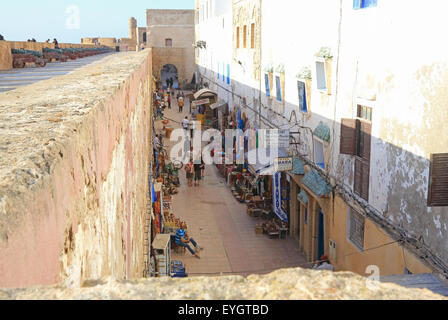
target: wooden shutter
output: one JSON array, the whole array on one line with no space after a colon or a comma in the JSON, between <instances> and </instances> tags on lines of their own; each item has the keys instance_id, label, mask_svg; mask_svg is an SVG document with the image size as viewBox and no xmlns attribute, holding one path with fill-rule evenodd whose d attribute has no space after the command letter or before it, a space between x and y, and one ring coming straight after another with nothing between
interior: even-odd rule
<instances>
[{"instance_id":1,"label":"wooden shutter","mask_svg":"<svg viewBox=\"0 0 448 320\"><path fill-rule=\"evenodd\" d=\"M340 154L355 155L356 149L356 119L342 119L341 122L341 129L340 150Z\"/></svg>"},{"instance_id":2,"label":"wooden shutter","mask_svg":"<svg viewBox=\"0 0 448 320\"><path fill-rule=\"evenodd\" d=\"M364 122L362 124L363 131L360 133L363 134L364 140L363 149L362 151L363 159L370 162L371 148L371 136L372 126L370 123Z\"/></svg>"},{"instance_id":3,"label":"wooden shutter","mask_svg":"<svg viewBox=\"0 0 448 320\"><path fill-rule=\"evenodd\" d=\"M429 181L428 206L435 207L448 206L448 153L441 154L431 154L431 163Z\"/></svg>"},{"instance_id":4,"label":"wooden shutter","mask_svg":"<svg viewBox=\"0 0 448 320\"><path fill-rule=\"evenodd\" d=\"M361 196L362 190L362 160L358 159L355 159L354 181L354 191L357 195Z\"/></svg>"},{"instance_id":5,"label":"wooden shutter","mask_svg":"<svg viewBox=\"0 0 448 320\"><path fill-rule=\"evenodd\" d=\"M368 202L369 198L369 193L370 171L370 163L360 158L355 158L355 170L354 189L355 193Z\"/></svg>"},{"instance_id":6,"label":"wooden shutter","mask_svg":"<svg viewBox=\"0 0 448 320\"><path fill-rule=\"evenodd\" d=\"M361 196L364 200L368 201L369 199L369 192L370 172L370 162L364 161L362 161L362 179L361 192Z\"/></svg>"}]
</instances>

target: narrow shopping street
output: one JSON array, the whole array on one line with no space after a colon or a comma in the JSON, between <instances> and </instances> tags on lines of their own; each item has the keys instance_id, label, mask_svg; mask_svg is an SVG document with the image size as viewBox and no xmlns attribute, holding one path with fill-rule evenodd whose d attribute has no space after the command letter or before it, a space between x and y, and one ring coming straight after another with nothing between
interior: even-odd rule
<instances>
[{"instance_id":1,"label":"narrow shopping street","mask_svg":"<svg viewBox=\"0 0 448 320\"><path fill-rule=\"evenodd\" d=\"M247 275L252 274L265 274L281 268L296 267L310 267L301 253L295 240L289 237L285 239L271 239L266 235L256 235L255 227L262 219L248 216L246 212L247 206L237 201L233 196L225 180L220 175L215 166L207 166L204 179L199 187L188 187L184 170L181 170L180 175L181 186L178 194L173 196L172 206L172 212L180 219L187 222L189 233L204 249L201 253L201 259L194 258L188 251L184 253L173 253L172 260L182 260L186 266L187 272L190 276L229 274ZM167 126L177 129L181 127L180 121L188 115L190 119L188 98L183 113L179 113L177 104L173 98L172 109L165 109L164 116L172 120ZM157 133L162 133L163 123L157 120L156 127ZM174 143L164 137L163 145L171 147Z\"/></svg>"}]
</instances>

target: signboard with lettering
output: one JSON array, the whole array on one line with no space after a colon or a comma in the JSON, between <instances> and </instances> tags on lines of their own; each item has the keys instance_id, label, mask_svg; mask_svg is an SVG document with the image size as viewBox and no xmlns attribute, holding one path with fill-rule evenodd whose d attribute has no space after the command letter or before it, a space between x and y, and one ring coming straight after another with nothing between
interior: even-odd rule
<instances>
[{"instance_id":1,"label":"signboard with lettering","mask_svg":"<svg viewBox=\"0 0 448 320\"><path fill-rule=\"evenodd\" d=\"M279 158L275 159L274 164L274 166L275 172L279 172L290 171L293 169L293 158L291 157L285 157L283 158Z\"/></svg>"},{"instance_id":2,"label":"signboard with lettering","mask_svg":"<svg viewBox=\"0 0 448 320\"><path fill-rule=\"evenodd\" d=\"M284 222L288 222L288 217L286 212L282 209L281 202L281 173L275 173L273 176L273 205L275 214Z\"/></svg>"},{"instance_id":3,"label":"signboard with lettering","mask_svg":"<svg viewBox=\"0 0 448 320\"><path fill-rule=\"evenodd\" d=\"M200 100L192 101L191 105L195 107L198 106L208 104L210 104L210 99L204 99Z\"/></svg>"},{"instance_id":4,"label":"signboard with lettering","mask_svg":"<svg viewBox=\"0 0 448 320\"><path fill-rule=\"evenodd\" d=\"M274 148L272 147L282 148L286 150L289 150L290 144L290 130L279 130L276 129L272 130L265 130L264 132L264 136L262 137L264 141L264 145L268 148Z\"/></svg>"}]
</instances>

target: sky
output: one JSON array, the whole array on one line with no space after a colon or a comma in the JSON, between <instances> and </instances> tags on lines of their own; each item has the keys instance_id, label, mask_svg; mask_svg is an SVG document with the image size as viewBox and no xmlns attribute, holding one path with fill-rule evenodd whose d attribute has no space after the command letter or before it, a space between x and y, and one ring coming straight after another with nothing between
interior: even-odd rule
<instances>
[{"instance_id":1,"label":"sky","mask_svg":"<svg viewBox=\"0 0 448 320\"><path fill-rule=\"evenodd\" d=\"M5 40L16 41L25 41L34 37L38 42L43 42L49 39L57 38L60 43L80 43L82 37L101 37L124 38L129 37L129 18L132 16L136 18L139 27L146 27L146 9L194 9L194 0L127 0L121 1L109 0L19 0L17 1L2 1L0 8L0 34L4 36Z\"/></svg>"}]
</instances>

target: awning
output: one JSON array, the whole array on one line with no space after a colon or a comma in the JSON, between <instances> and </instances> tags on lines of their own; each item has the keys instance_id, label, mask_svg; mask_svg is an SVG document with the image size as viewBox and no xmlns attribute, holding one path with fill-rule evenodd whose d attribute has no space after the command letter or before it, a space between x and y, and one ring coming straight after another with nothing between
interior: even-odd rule
<instances>
[{"instance_id":1,"label":"awning","mask_svg":"<svg viewBox=\"0 0 448 320\"><path fill-rule=\"evenodd\" d=\"M213 99L217 100L216 99L218 95L217 93L209 89L204 89L200 90L194 94L194 99L196 100L209 98Z\"/></svg>"},{"instance_id":2,"label":"awning","mask_svg":"<svg viewBox=\"0 0 448 320\"><path fill-rule=\"evenodd\" d=\"M316 170L311 170L302 180L302 184L304 185L316 195L319 197L327 196L331 193L331 188L329 184L322 178Z\"/></svg>"},{"instance_id":3,"label":"awning","mask_svg":"<svg viewBox=\"0 0 448 320\"><path fill-rule=\"evenodd\" d=\"M308 203L308 197L305 191L303 189L298 195L297 197L299 201L303 203L305 205L309 204Z\"/></svg>"},{"instance_id":4,"label":"awning","mask_svg":"<svg viewBox=\"0 0 448 320\"><path fill-rule=\"evenodd\" d=\"M304 165L302 161L298 158L293 158L293 169L290 173L297 175L303 175L305 174Z\"/></svg>"},{"instance_id":5,"label":"awning","mask_svg":"<svg viewBox=\"0 0 448 320\"><path fill-rule=\"evenodd\" d=\"M225 102L221 102L221 101L217 103L211 105L210 107L212 110L217 109L222 109L227 107L229 105Z\"/></svg>"},{"instance_id":6,"label":"awning","mask_svg":"<svg viewBox=\"0 0 448 320\"><path fill-rule=\"evenodd\" d=\"M331 131L329 127L322 122L320 122L317 128L314 130L313 135L319 138L324 141L329 142L330 142L331 135Z\"/></svg>"},{"instance_id":7,"label":"awning","mask_svg":"<svg viewBox=\"0 0 448 320\"><path fill-rule=\"evenodd\" d=\"M287 157L290 155L285 150L279 149L277 153L273 149L269 148L258 148L250 151L246 154L249 164L249 170L252 174L257 175L272 175L275 173L274 168L274 164L275 160L279 157ZM258 157L259 153L263 157L267 157L264 159L259 159Z\"/></svg>"}]
</instances>

